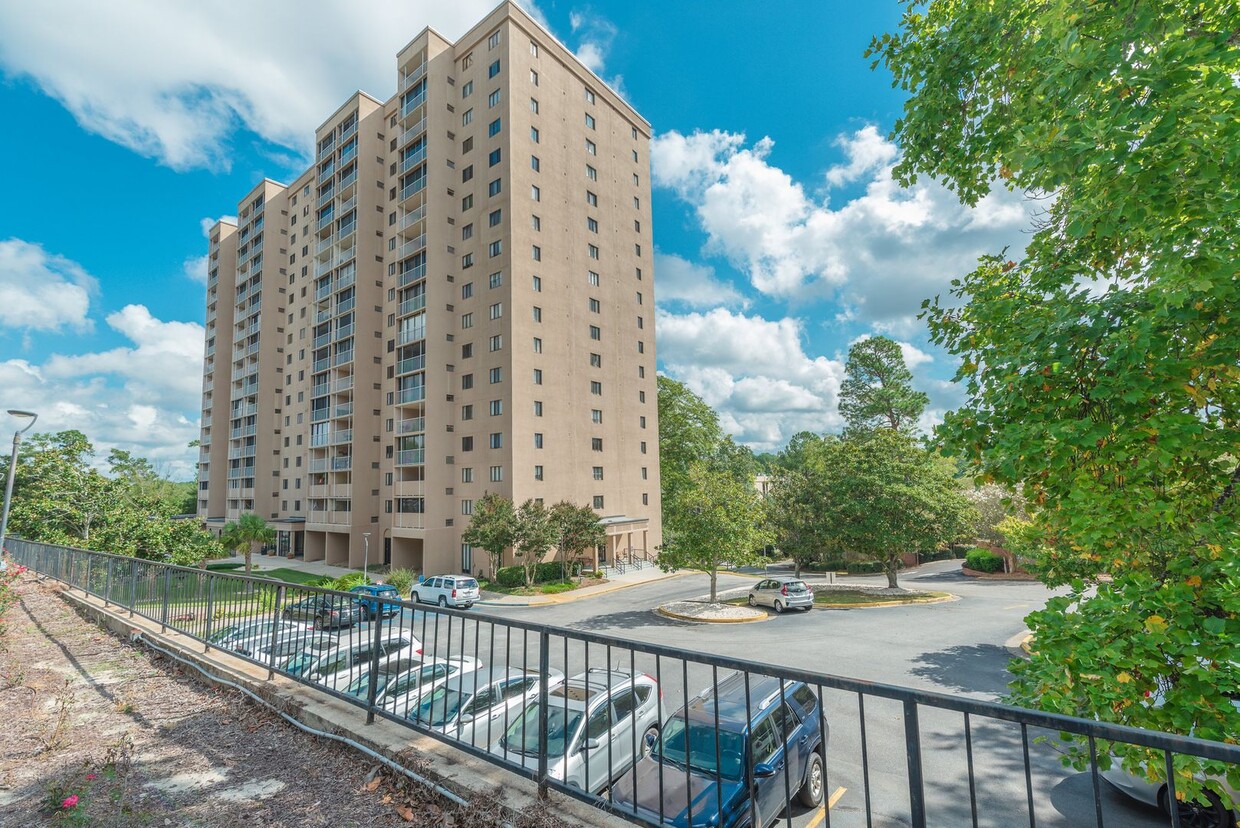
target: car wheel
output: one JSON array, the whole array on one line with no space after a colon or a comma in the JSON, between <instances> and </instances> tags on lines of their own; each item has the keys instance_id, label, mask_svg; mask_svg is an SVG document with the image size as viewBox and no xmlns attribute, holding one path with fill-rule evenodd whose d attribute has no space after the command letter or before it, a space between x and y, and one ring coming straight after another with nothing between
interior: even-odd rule
<instances>
[{"instance_id":1,"label":"car wheel","mask_svg":"<svg viewBox=\"0 0 1240 828\"><path fill-rule=\"evenodd\" d=\"M777 600L774 603L774 608L776 613L783 613L784 609L784 605L781 601Z\"/></svg>"},{"instance_id":2,"label":"car wheel","mask_svg":"<svg viewBox=\"0 0 1240 828\"><path fill-rule=\"evenodd\" d=\"M756 598L752 593L748 597L748 603L750 607L757 607L757 602Z\"/></svg>"},{"instance_id":3,"label":"car wheel","mask_svg":"<svg viewBox=\"0 0 1240 828\"><path fill-rule=\"evenodd\" d=\"M438 601L438 605L443 608L447 608L448 604L446 596L440 595Z\"/></svg>"},{"instance_id":4,"label":"car wheel","mask_svg":"<svg viewBox=\"0 0 1240 828\"><path fill-rule=\"evenodd\" d=\"M1178 803L1180 825L1184 828L1231 828L1234 824L1231 813L1225 808L1217 795L1209 791L1204 791L1205 802L1184 800ZM1159 803L1165 813L1170 813L1170 805L1165 786L1159 793Z\"/></svg>"},{"instance_id":5,"label":"car wheel","mask_svg":"<svg viewBox=\"0 0 1240 828\"><path fill-rule=\"evenodd\" d=\"M415 591L411 593L411 602L415 603L420 603L419 594Z\"/></svg>"},{"instance_id":6,"label":"car wheel","mask_svg":"<svg viewBox=\"0 0 1240 828\"><path fill-rule=\"evenodd\" d=\"M822 759L818 751L811 754L804 782L798 793L798 797L801 803L807 807L814 808L821 804L824 791L824 775Z\"/></svg>"}]
</instances>

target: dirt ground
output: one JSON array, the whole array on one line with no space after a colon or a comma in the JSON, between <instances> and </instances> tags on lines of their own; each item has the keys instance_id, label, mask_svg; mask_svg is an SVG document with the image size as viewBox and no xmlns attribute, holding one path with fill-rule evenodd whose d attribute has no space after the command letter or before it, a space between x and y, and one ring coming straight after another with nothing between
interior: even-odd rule
<instances>
[{"instance_id":1,"label":"dirt ground","mask_svg":"<svg viewBox=\"0 0 1240 828\"><path fill-rule=\"evenodd\" d=\"M303 733L238 692L198 683L193 671L118 638L82 618L58 596L59 587L26 574L20 579L0 654L0 826L81 825L123 828L129 826L497 826L513 815L499 810L500 791L478 807L458 808L430 791L379 769L370 759L336 742ZM519 826L551 826L560 822L545 813L526 813L511 821Z\"/></svg>"}]
</instances>

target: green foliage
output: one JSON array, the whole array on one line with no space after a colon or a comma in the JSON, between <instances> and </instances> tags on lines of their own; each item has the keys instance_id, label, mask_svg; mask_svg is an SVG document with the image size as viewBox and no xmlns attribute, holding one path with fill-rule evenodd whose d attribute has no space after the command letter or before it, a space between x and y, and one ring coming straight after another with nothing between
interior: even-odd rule
<instances>
[{"instance_id":1,"label":"green foliage","mask_svg":"<svg viewBox=\"0 0 1240 828\"><path fill-rule=\"evenodd\" d=\"M553 521L550 512L541 500L528 499L517 509L513 546L515 555L524 569L526 586L531 586L534 582L536 569L558 538L560 534L559 526Z\"/></svg>"},{"instance_id":2,"label":"green foliage","mask_svg":"<svg viewBox=\"0 0 1240 828\"><path fill-rule=\"evenodd\" d=\"M967 551L964 565L968 568L978 572L995 573L1003 571L1004 563L1002 556L985 549L974 548Z\"/></svg>"},{"instance_id":3,"label":"green foliage","mask_svg":"<svg viewBox=\"0 0 1240 828\"><path fill-rule=\"evenodd\" d=\"M888 562L881 560L858 560L845 563L843 568L850 574L878 574L887 572ZM896 565L897 569L903 568L902 562L897 560Z\"/></svg>"},{"instance_id":4,"label":"green foliage","mask_svg":"<svg viewBox=\"0 0 1240 828\"><path fill-rule=\"evenodd\" d=\"M246 573L250 574L252 570L252 555L256 546L274 543L276 536L275 530L269 526L261 516L251 511L240 515L238 520L227 523L221 533L219 541L224 548L231 551L242 551L244 555Z\"/></svg>"},{"instance_id":5,"label":"green foliage","mask_svg":"<svg viewBox=\"0 0 1240 828\"><path fill-rule=\"evenodd\" d=\"M719 470L699 462L691 463L677 502L678 518L672 528L665 527L665 539L657 559L658 566L667 571L683 568L700 569L710 575L710 600L715 601L718 568L725 564L740 566L757 562L760 558L756 551L771 543L770 533L765 527L762 499L750 481L740 479L726 470Z\"/></svg>"},{"instance_id":6,"label":"green foliage","mask_svg":"<svg viewBox=\"0 0 1240 828\"><path fill-rule=\"evenodd\" d=\"M516 538L517 516L512 501L496 493L488 492L474 502L470 523L462 535L462 540L474 547L482 549L487 553L491 564L490 573L495 573L501 568L504 550L513 545Z\"/></svg>"},{"instance_id":7,"label":"green foliage","mask_svg":"<svg viewBox=\"0 0 1240 828\"><path fill-rule=\"evenodd\" d=\"M587 506L579 506L569 501L560 501L550 508L550 518L556 528L558 535L556 543L559 551L560 563L563 572L571 571L568 561L580 562L586 550L593 549L605 543L606 533L593 509Z\"/></svg>"},{"instance_id":8,"label":"green foliage","mask_svg":"<svg viewBox=\"0 0 1240 828\"><path fill-rule=\"evenodd\" d=\"M680 491L688 485L689 469L692 463L706 461L716 455L724 437L715 412L681 382L659 375L657 379L660 453L660 472L664 510L669 511L669 504L674 504Z\"/></svg>"},{"instance_id":9,"label":"green foliage","mask_svg":"<svg viewBox=\"0 0 1240 828\"><path fill-rule=\"evenodd\" d=\"M331 579L324 578L319 581L318 586L334 590L345 592L357 586L373 583L373 581L364 574L360 572L351 572L344 575Z\"/></svg>"},{"instance_id":10,"label":"green foliage","mask_svg":"<svg viewBox=\"0 0 1240 828\"><path fill-rule=\"evenodd\" d=\"M855 343L849 351L845 377L839 392L839 411L846 421L848 432L866 432L881 428L910 433L916 430L918 419L928 402L927 395L911 388L912 375L905 363L900 345L888 337L874 336Z\"/></svg>"},{"instance_id":11,"label":"green foliage","mask_svg":"<svg viewBox=\"0 0 1240 828\"><path fill-rule=\"evenodd\" d=\"M560 582L562 578L560 562L547 562L538 564L534 572L532 580L527 583L525 567L521 566L504 567L496 573L494 581L497 585L507 588L516 588L533 584L544 584ZM578 574L579 569L575 567L567 570L570 576Z\"/></svg>"},{"instance_id":12,"label":"green foliage","mask_svg":"<svg viewBox=\"0 0 1240 828\"><path fill-rule=\"evenodd\" d=\"M946 419L940 435L983 479L1022 489L1038 512L1027 537L1044 582L1070 590L1030 618L1038 649L1019 670L1013 698L1022 704L1212 739L1240 732L1228 695L1240 692L1236 671L1240 423L1240 285L1235 266L1240 224L1240 109L1235 3L1036 4L1007 0L981 6L934 0L908 4L900 33L877 38L870 49L909 97L894 135L905 152L896 173L906 182L923 173L944 182L971 205L986 195L997 178L1013 189L1053 195L1022 258L991 256L953 283L951 299L927 302L926 314L934 340L959 358L969 401ZM1182 788L1196 796L1211 763L1176 757ZM1134 749L1118 749L1126 767L1157 775L1161 760ZM1070 744L1067 760L1082 768L1086 748ZM1164 691L1162 705L1147 704L1142 693L1156 687Z\"/></svg>"},{"instance_id":13,"label":"green foliage","mask_svg":"<svg viewBox=\"0 0 1240 828\"><path fill-rule=\"evenodd\" d=\"M766 498L766 517L776 545L781 553L793 559L798 576L802 567L820 563L827 557L839 557L842 552L827 523L822 519L824 506L822 499L824 492L812 477L808 466L797 469L781 467Z\"/></svg>"},{"instance_id":14,"label":"green foliage","mask_svg":"<svg viewBox=\"0 0 1240 828\"><path fill-rule=\"evenodd\" d=\"M1026 502L1023 496L1005 487L990 482L967 490L966 495L977 511L978 517L973 529L974 537L999 546L1005 546L1006 539L1002 528L1010 520L1022 520L1026 514Z\"/></svg>"},{"instance_id":15,"label":"green foliage","mask_svg":"<svg viewBox=\"0 0 1240 828\"><path fill-rule=\"evenodd\" d=\"M397 589L398 593L403 597L409 597L413 585L416 581L417 575L413 570L406 568L396 568L391 570L383 577L383 581Z\"/></svg>"}]
</instances>

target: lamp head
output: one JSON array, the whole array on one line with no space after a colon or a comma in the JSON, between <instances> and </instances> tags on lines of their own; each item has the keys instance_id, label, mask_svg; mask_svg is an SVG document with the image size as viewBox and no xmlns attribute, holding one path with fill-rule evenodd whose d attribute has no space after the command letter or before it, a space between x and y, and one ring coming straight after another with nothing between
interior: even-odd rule
<instances>
[{"instance_id":1,"label":"lamp head","mask_svg":"<svg viewBox=\"0 0 1240 828\"><path fill-rule=\"evenodd\" d=\"M37 413L18 409L10 409L6 412L11 416L21 419L29 418L30 422L23 428L19 430L19 434L23 433L33 426L38 417Z\"/></svg>"}]
</instances>

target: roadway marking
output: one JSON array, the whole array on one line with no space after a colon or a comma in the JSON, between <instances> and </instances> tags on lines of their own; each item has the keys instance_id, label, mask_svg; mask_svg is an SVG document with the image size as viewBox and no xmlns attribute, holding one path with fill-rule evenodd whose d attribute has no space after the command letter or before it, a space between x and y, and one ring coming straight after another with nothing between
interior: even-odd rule
<instances>
[{"instance_id":1,"label":"roadway marking","mask_svg":"<svg viewBox=\"0 0 1240 828\"><path fill-rule=\"evenodd\" d=\"M826 816L826 811L835 805L847 790L845 787L838 787L832 794L827 801L825 807L820 807L816 815L805 828L816 828L822 823Z\"/></svg>"},{"instance_id":2,"label":"roadway marking","mask_svg":"<svg viewBox=\"0 0 1240 828\"><path fill-rule=\"evenodd\" d=\"M1025 608L1031 605L1027 603L1019 603L1006 606L1001 609L1005 610Z\"/></svg>"}]
</instances>

